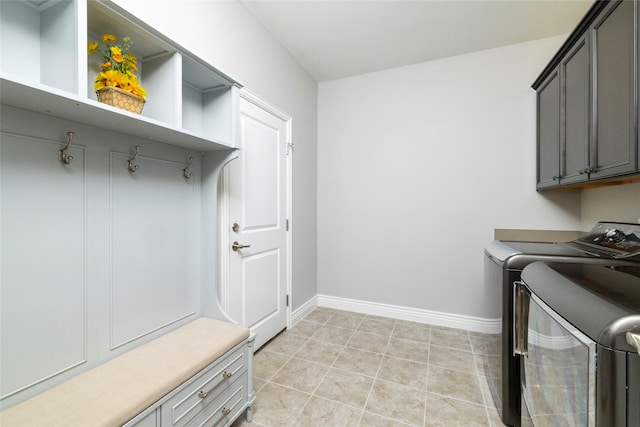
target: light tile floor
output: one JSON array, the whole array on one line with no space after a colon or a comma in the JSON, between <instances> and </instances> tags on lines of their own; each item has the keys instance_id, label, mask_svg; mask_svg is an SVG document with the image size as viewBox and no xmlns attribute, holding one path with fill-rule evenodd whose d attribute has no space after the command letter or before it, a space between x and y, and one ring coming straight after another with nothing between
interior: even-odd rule
<instances>
[{"instance_id":1,"label":"light tile floor","mask_svg":"<svg viewBox=\"0 0 640 427\"><path fill-rule=\"evenodd\" d=\"M483 360L491 350L482 334L466 331L324 308L317 308L291 329L283 332L257 352L254 359L254 387L257 392L253 422L247 424L242 415L233 427L320 426L418 426L422 427L443 426L503 426L492 402L483 368Z\"/></svg>"}]
</instances>

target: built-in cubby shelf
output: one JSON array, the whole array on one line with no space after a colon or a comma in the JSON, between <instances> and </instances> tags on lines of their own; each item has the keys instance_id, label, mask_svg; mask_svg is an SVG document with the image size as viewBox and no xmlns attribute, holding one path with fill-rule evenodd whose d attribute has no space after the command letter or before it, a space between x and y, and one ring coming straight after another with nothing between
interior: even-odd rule
<instances>
[{"instance_id":1,"label":"built-in cubby shelf","mask_svg":"<svg viewBox=\"0 0 640 427\"><path fill-rule=\"evenodd\" d=\"M92 125L170 144L206 151L237 148L235 142L238 111L239 85L229 77L167 38L108 0L29 0L25 1L0 1L0 41L1 45L0 86L2 103L24 109ZM99 41L104 33L114 34L120 42L127 35L134 41L130 51L138 58L139 81L147 89L147 101L140 116L98 102L94 90L94 78L100 68L100 59L97 55L87 56L87 42Z\"/></svg>"},{"instance_id":2,"label":"built-in cubby shelf","mask_svg":"<svg viewBox=\"0 0 640 427\"><path fill-rule=\"evenodd\" d=\"M0 42L1 68L2 72L21 76L28 81L73 93L77 92L78 72L78 41L77 4L70 0L64 1L0 1Z\"/></svg>"}]
</instances>

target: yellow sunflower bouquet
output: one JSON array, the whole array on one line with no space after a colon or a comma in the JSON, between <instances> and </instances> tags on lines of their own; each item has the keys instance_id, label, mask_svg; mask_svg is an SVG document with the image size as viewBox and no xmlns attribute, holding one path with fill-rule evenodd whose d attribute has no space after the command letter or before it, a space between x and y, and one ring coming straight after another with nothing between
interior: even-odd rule
<instances>
[{"instance_id":1,"label":"yellow sunflower bouquet","mask_svg":"<svg viewBox=\"0 0 640 427\"><path fill-rule=\"evenodd\" d=\"M94 83L94 87L97 92L106 87L115 87L146 100L146 90L139 84L137 75L135 74L138 70L137 65L137 58L132 54L129 51L133 42L128 36L123 37L122 45L115 44L117 40L116 36L109 34L102 34L102 41L104 45L104 49L99 49L99 43L94 41L88 44L88 55L98 53L102 58L101 71L95 78Z\"/></svg>"}]
</instances>

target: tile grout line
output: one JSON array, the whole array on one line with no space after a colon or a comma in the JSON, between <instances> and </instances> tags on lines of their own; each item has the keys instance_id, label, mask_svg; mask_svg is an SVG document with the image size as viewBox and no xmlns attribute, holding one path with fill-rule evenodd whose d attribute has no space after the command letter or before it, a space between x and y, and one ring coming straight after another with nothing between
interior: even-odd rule
<instances>
[{"instance_id":1,"label":"tile grout line","mask_svg":"<svg viewBox=\"0 0 640 427\"><path fill-rule=\"evenodd\" d=\"M476 352L476 349L473 343L470 332L467 331L467 333L474 363L475 375L480 394L483 403L487 426L490 426L490 420L487 406L486 401L483 390L479 372L478 361L479 356Z\"/></svg>"},{"instance_id":2,"label":"tile grout line","mask_svg":"<svg viewBox=\"0 0 640 427\"><path fill-rule=\"evenodd\" d=\"M315 387L310 394L310 396L307 400L303 406L303 408L296 418L296 422L301 417L305 407L307 406L313 397L315 397L326 400L330 402L338 403L342 404L341 402L337 402L331 399L316 395L318 389L333 367L340 356L344 351L349 341L354 334L357 329L359 325L351 331L349 338L346 343L342 345L340 351L334 360L331 365L328 365L328 369ZM333 313L322 326L323 327L327 326L336 327L332 325L328 325L329 320L337 313ZM318 341L325 344L328 343L333 344L335 343L319 340ZM308 338L307 342L311 340L315 333L310 337ZM361 412L360 419L362 418L362 413L364 413L364 407ZM345 328L335 327L339 329L344 329L348 330L348 328ZM360 325L364 319L363 317L360 322ZM350 407L352 405L344 405ZM314 362L308 361L314 363Z\"/></svg>"},{"instance_id":3,"label":"tile grout line","mask_svg":"<svg viewBox=\"0 0 640 427\"><path fill-rule=\"evenodd\" d=\"M376 372L373 376L370 388L364 403L363 408L362 419L364 416L367 411L368 404L370 399L373 392L374 387L376 383L379 379L379 374L386 355L390 340L396 325L397 321L394 320L394 325L387 340L384 350L381 353L382 358L381 358ZM398 420L378 414L374 412L370 412L376 416L384 417L384 419L393 420L393 422L397 422ZM365 333L375 334L375 332L362 331ZM376 320L375 318L371 318L368 320ZM362 420L359 425L362 426ZM365 316L365 321L367 318Z\"/></svg>"},{"instance_id":4,"label":"tile grout line","mask_svg":"<svg viewBox=\"0 0 640 427\"><path fill-rule=\"evenodd\" d=\"M333 369L333 367L346 348L348 348L348 344L355 334L355 333L365 320L367 316L363 316L357 326L354 328L352 333L349 339L345 344L342 349L340 353L336 358L332 366ZM360 426L366 409L367 399L365 399L365 401L361 410L357 425ZM371 387L373 387L373 383L375 380L375 378L372 382L372 383ZM370 387L369 394L371 390L371 389Z\"/></svg>"},{"instance_id":5,"label":"tile grout line","mask_svg":"<svg viewBox=\"0 0 640 427\"><path fill-rule=\"evenodd\" d=\"M472 352L477 375L478 384L484 405L485 413L487 421L487 426L491 426L491 420L489 412L489 408L487 404L487 400L484 393L480 377L479 368L478 363L481 356L477 354L476 349L473 344L470 333L469 338L471 345ZM480 338L483 340L485 338ZM484 356L486 359L486 354Z\"/></svg>"},{"instance_id":6,"label":"tile grout line","mask_svg":"<svg viewBox=\"0 0 640 427\"><path fill-rule=\"evenodd\" d=\"M304 410L311 400L314 395L314 393L317 388L322 381L322 379L310 394L309 392L309 396L304 404L302 405L300 410L294 419L297 421L303 414ZM327 323L335 314L335 313L330 316L325 321L310 337L308 337L304 344L292 355L292 359L312 338L312 337L316 335ZM326 377L326 372L324 377L322 378ZM299 391L301 390L296 390Z\"/></svg>"},{"instance_id":7,"label":"tile grout line","mask_svg":"<svg viewBox=\"0 0 640 427\"><path fill-rule=\"evenodd\" d=\"M480 367L478 366L478 362L482 362L480 355L476 352L476 348L473 346L473 342L471 339L471 334L469 334L469 340L471 343L471 350L473 353L473 360L476 366L476 370L478 374L478 387L480 387L480 394L482 397L482 402L484 402L484 411L487 418L487 425L490 426L491 424L491 415L489 415L489 405L487 405L487 399L484 393L480 376ZM484 341L484 336L479 338ZM485 360L488 355L484 354Z\"/></svg>"},{"instance_id":8,"label":"tile grout line","mask_svg":"<svg viewBox=\"0 0 640 427\"><path fill-rule=\"evenodd\" d=\"M386 343L385 348L382 354L382 358L379 363L378 368L374 377L366 399L364 405L363 412L361 416L361 421L365 412L375 384L378 379L378 376L385 358L390 342L392 336L397 324L397 320L394 318L394 324ZM390 418L382 416L385 418L390 419ZM359 425L362 424L360 420ZM375 414L379 416L379 414ZM382 379L379 380L383 381Z\"/></svg>"},{"instance_id":9,"label":"tile grout line","mask_svg":"<svg viewBox=\"0 0 640 427\"><path fill-rule=\"evenodd\" d=\"M367 316L362 316L358 324L353 329L349 339L342 347L340 352L330 367L329 370L335 367L335 364L344 351L348 348L369 353L376 354L376 353L349 346L348 344L360 327L366 320ZM372 378L372 383L362 408L360 408L361 413L358 421L358 425L361 425L366 409L369 397L375 382L376 376L371 377L371 376L341 368L334 368L336 369L365 377ZM345 404L344 403L325 398L322 399L341 404ZM318 388L320 384L319 384L314 391L314 395ZM349 405L345 405L349 407L356 408L355 406ZM359 331L363 333L370 333L365 331ZM379 365L378 370L381 369ZM387 347L388 345L388 340L387 341ZM321 396L316 396L321 398Z\"/></svg>"},{"instance_id":10,"label":"tile grout line","mask_svg":"<svg viewBox=\"0 0 640 427\"><path fill-rule=\"evenodd\" d=\"M274 373L267 382L282 387L302 393L309 394L309 396L305 402L300 408L298 413L295 415L294 419L297 420L300 416L313 395L313 394L304 392L296 389L292 387L273 382L272 380L295 356L311 339L317 332L321 327L325 325L328 319L323 323L314 322L310 321L311 322L320 325L318 329L312 334L308 337L305 338L305 342L290 355L287 355L288 357L287 361L278 369ZM297 337L304 338L299 335L291 334ZM274 353L281 354L283 353L274 352Z\"/></svg>"},{"instance_id":11,"label":"tile grout line","mask_svg":"<svg viewBox=\"0 0 640 427\"><path fill-rule=\"evenodd\" d=\"M432 328L433 327L429 326L429 339L428 343L427 366L426 380L425 389L424 403L423 426L427 426L427 416L428 410L427 405L427 401L429 393L428 391L429 387L429 379L431 368L430 358L431 358L432 334Z\"/></svg>"}]
</instances>

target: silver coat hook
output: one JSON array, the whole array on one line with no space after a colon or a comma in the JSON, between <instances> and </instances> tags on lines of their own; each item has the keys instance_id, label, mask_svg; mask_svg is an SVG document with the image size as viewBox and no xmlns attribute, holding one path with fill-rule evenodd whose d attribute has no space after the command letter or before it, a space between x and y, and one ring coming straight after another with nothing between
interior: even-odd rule
<instances>
[{"instance_id":1,"label":"silver coat hook","mask_svg":"<svg viewBox=\"0 0 640 427\"><path fill-rule=\"evenodd\" d=\"M190 156L187 161L186 167L183 170L183 175L186 180L191 179L193 176L193 172L190 172L189 169L192 168L193 165L192 164L194 160L194 156Z\"/></svg>"},{"instance_id":2,"label":"silver coat hook","mask_svg":"<svg viewBox=\"0 0 640 427\"><path fill-rule=\"evenodd\" d=\"M59 160L65 164L69 164L74 158L73 156L67 155L67 151L69 148L72 142L72 140L74 136L74 132L68 130L67 134L68 138L68 142L67 143L63 149L59 150Z\"/></svg>"},{"instance_id":3,"label":"silver coat hook","mask_svg":"<svg viewBox=\"0 0 640 427\"><path fill-rule=\"evenodd\" d=\"M137 145L136 147L135 145L135 153L127 162L128 168L130 172L134 173L139 167L139 165L135 165L132 163L138 155L141 147Z\"/></svg>"}]
</instances>

